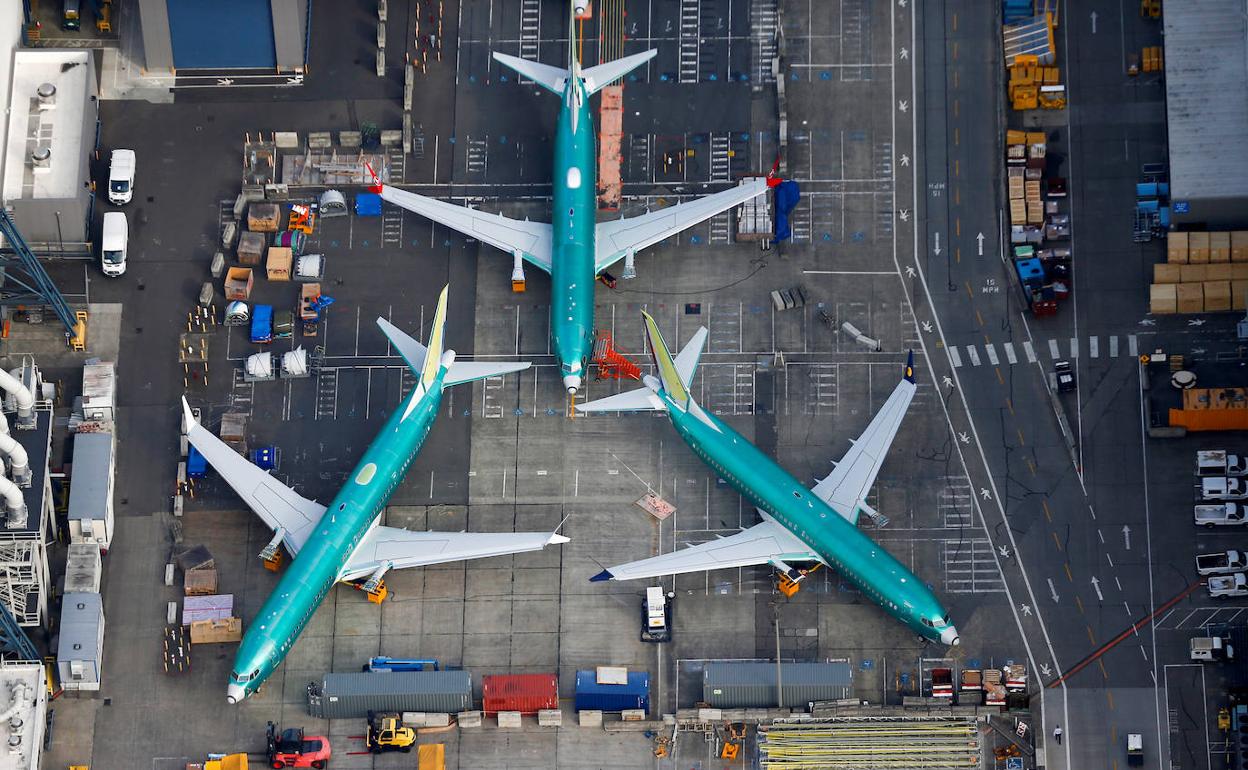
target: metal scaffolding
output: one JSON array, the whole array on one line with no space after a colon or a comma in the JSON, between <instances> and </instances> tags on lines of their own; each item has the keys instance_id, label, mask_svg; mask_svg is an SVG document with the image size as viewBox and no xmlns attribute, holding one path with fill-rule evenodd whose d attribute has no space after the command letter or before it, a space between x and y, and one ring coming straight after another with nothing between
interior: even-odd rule
<instances>
[{"instance_id":1,"label":"metal scaffolding","mask_svg":"<svg viewBox=\"0 0 1248 770\"><path fill-rule=\"evenodd\" d=\"M863 718L844 717L798 722L777 722L759 729L760 767L769 770L853 770L893 768L909 770L953 770L957 768L977 768L981 766L981 742L978 726L974 718L926 717L885 717Z\"/></svg>"},{"instance_id":2,"label":"metal scaffolding","mask_svg":"<svg viewBox=\"0 0 1248 770\"><path fill-rule=\"evenodd\" d=\"M0 234L4 242L0 251L0 305L43 305L51 308L71 336L76 334L76 318L60 291L48 275L20 233L7 211L0 207Z\"/></svg>"}]
</instances>

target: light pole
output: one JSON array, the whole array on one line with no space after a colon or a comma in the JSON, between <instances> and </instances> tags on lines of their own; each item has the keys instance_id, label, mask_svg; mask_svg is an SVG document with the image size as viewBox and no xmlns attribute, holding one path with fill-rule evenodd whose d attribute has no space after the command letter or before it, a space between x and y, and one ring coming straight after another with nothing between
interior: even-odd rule
<instances>
[{"instance_id":1,"label":"light pole","mask_svg":"<svg viewBox=\"0 0 1248 770\"><path fill-rule=\"evenodd\" d=\"M780 604L776 602L772 604L773 612L773 622L775 635L776 659L777 699L777 708L783 709L782 674L782 669L780 649Z\"/></svg>"},{"instance_id":2,"label":"light pole","mask_svg":"<svg viewBox=\"0 0 1248 770\"><path fill-rule=\"evenodd\" d=\"M57 209L55 213L58 235L58 250L63 257L63 239L61 219L61 212Z\"/></svg>"}]
</instances>

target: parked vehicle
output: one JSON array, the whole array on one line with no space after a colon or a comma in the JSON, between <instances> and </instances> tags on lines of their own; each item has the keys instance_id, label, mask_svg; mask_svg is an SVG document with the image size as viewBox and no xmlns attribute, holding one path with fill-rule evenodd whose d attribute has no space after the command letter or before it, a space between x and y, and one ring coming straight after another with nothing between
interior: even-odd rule
<instances>
[{"instance_id":1,"label":"parked vehicle","mask_svg":"<svg viewBox=\"0 0 1248 770\"><path fill-rule=\"evenodd\" d=\"M1193 661L1225 661L1232 660L1234 656L1234 650L1228 639L1216 636L1212 637L1193 637L1190 641L1189 657Z\"/></svg>"},{"instance_id":2,"label":"parked vehicle","mask_svg":"<svg viewBox=\"0 0 1248 770\"><path fill-rule=\"evenodd\" d=\"M1237 550L1229 550L1222 552L1196 555L1196 565L1198 574L1203 576L1207 575L1226 574L1248 569L1248 555Z\"/></svg>"},{"instance_id":3,"label":"parked vehicle","mask_svg":"<svg viewBox=\"0 0 1248 770\"><path fill-rule=\"evenodd\" d=\"M1127 735L1126 746L1127 762L1128 766L1143 766L1144 762L1144 754L1142 734L1131 733Z\"/></svg>"},{"instance_id":4,"label":"parked vehicle","mask_svg":"<svg viewBox=\"0 0 1248 770\"><path fill-rule=\"evenodd\" d=\"M1238 572L1230 575L1210 576L1207 581L1207 585L1211 598L1228 598L1248 596L1248 575L1242 572Z\"/></svg>"},{"instance_id":5,"label":"parked vehicle","mask_svg":"<svg viewBox=\"0 0 1248 770\"><path fill-rule=\"evenodd\" d=\"M362 670L369 672L389 672L398 671L402 672L413 671L439 671L439 662L435 659L401 659L382 656L371 657L368 663L363 666Z\"/></svg>"},{"instance_id":6,"label":"parked vehicle","mask_svg":"<svg viewBox=\"0 0 1248 770\"><path fill-rule=\"evenodd\" d=\"M290 310L278 310L274 312L272 326L273 339L287 339L293 337L294 319L294 313Z\"/></svg>"},{"instance_id":7,"label":"parked vehicle","mask_svg":"<svg viewBox=\"0 0 1248 770\"><path fill-rule=\"evenodd\" d=\"M1197 452L1197 475L1203 477L1223 476L1228 477L1240 477L1248 475L1248 467L1245 463L1245 459L1235 454L1231 454L1224 450L1202 450Z\"/></svg>"},{"instance_id":8,"label":"parked vehicle","mask_svg":"<svg viewBox=\"0 0 1248 770\"><path fill-rule=\"evenodd\" d=\"M671 641L672 636L671 615L671 601L674 597L674 593L665 593L663 588L657 586L647 587L641 610L642 620L641 641L658 643Z\"/></svg>"},{"instance_id":9,"label":"parked vehicle","mask_svg":"<svg viewBox=\"0 0 1248 770\"><path fill-rule=\"evenodd\" d=\"M118 149L111 152L108 186L108 198L111 203L118 205L122 205L132 200L136 166L136 156L134 150L124 149Z\"/></svg>"},{"instance_id":10,"label":"parked vehicle","mask_svg":"<svg viewBox=\"0 0 1248 770\"><path fill-rule=\"evenodd\" d=\"M1234 526L1246 524L1245 508L1234 501L1220 504L1195 505L1194 510L1194 523L1199 526L1203 526L1211 528L1217 526Z\"/></svg>"},{"instance_id":11,"label":"parked vehicle","mask_svg":"<svg viewBox=\"0 0 1248 770\"><path fill-rule=\"evenodd\" d=\"M1248 499L1248 485L1240 478L1222 476L1202 478L1200 483L1196 487L1196 495L1199 500L1212 501L1231 501Z\"/></svg>"},{"instance_id":12,"label":"parked vehicle","mask_svg":"<svg viewBox=\"0 0 1248 770\"><path fill-rule=\"evenodd\" d=\"M264 344L272 341L272 331L273 309L271 305L256 304L253 309L250 331L250 339L252 343Z\"/></svg>"},{"instance_id":13,"label":"parked vehicle","mask_svg":"<svg viewBox=\"0 0 1248 770\"><path fill-rule=\"evenodd\" d=\"M110 277L119 277L125 273L128 247L128 222L125 214L120 212L108 212L104 213L101 238L101 264L103 273Z\"/></svg>"},{"instance_id":14,"label":"parked vehicle","mask_svg":"<svg viewBox=\"0 0 1248 770\"><path fill-rule=\"evenodd\" d=\"M61 26L65 31L76 31L80 29L80 9L81 5L80 0L63 0Z\"/></svg>"}]
</instances>

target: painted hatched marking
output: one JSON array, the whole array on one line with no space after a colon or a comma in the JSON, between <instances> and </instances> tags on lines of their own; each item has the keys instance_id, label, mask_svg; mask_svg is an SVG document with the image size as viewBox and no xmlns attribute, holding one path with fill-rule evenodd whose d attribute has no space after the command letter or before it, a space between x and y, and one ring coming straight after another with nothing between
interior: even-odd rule
<instances>
[{"instance_id":1,"label":"painted hatched marking","mask_svg":"<svg viewBox=\"0 0 1248 770\"><path fill-rule=\"evenodd\" d=\"M944 541L943 546L945 581L945 590L950 593L969 593L973 594L994 593L1003 593L1005 589L1003 580L995 561L992 543L987 538L974 538L969 540L961 539Z\"/></svg>"}]
</instances>

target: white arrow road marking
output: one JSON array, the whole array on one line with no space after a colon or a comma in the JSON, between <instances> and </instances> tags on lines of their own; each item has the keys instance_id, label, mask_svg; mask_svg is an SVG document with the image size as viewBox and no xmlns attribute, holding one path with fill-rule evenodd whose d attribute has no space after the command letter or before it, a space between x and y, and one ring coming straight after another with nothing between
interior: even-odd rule
<instances>
[{"instance_id":1,"label":"white arrow road marking","mask_svg":"<svg viewBox=\"0 0 1248 770\"><path fill-rule=\"evenodd\" d=\"M1056 603L1060 602L1059 601L1059 597L1056 590L1053 580L1048 577L1047 581L1050 591L1052 600Z\"/></svg>"},{"instance_id":2,"label":"white arrow road marking","mask_svg":"<svg viewBox=\"0 0 1248 770\"><path fill-rule=\"evenodd\" d=\"M985 237L984 233L981 231L976 235L978 254L979 256L983 256L983 248Z\"/></svg>"},{"instance_id":3,"label":"white arrow road marking","mask_svg":"<svg viewBox=\"0 0 1248 770\"><path fill-rule=\"evenodd\" d=\"M940 256L941 252L940 239L940 235L939 231L934 233L934 247L933 251L936 256Z\"/></svg>"},{"instance_id":4,"label":"white arrow road marking","mask_svg":"<svg viewBox=\"0 0 1248 770\"><path fill-rule=\"evenodd\" d=\"M1091 580L1092 585L1097 596L1099 601L1103 601L1103 595L1100 586L1100 582L1094 575Z\"/></svg>"},{"instance_id":5,"label":"white arrow road marking","mask_svg":"<svg viewBox=\"0 0 1248 770\"><path fill-rule=\"evenodd\" d=\"M1092 34L1097 34L1097 22L1098 14L1094 11L1090 12L1091 28Z\"/></svg>"},{"instance_id":6,"label":"white arrow road marking","mask_svg":"<svg viewBox=\"0 0 1248 770\"><path fill-rule=\"evenodd\" d=\"M1127 551L1131 549L1130 540L1130 527L1124 524L1122 529L1122 533L1124 538L1124 547Z\"/></svg>"}]
</instances>

